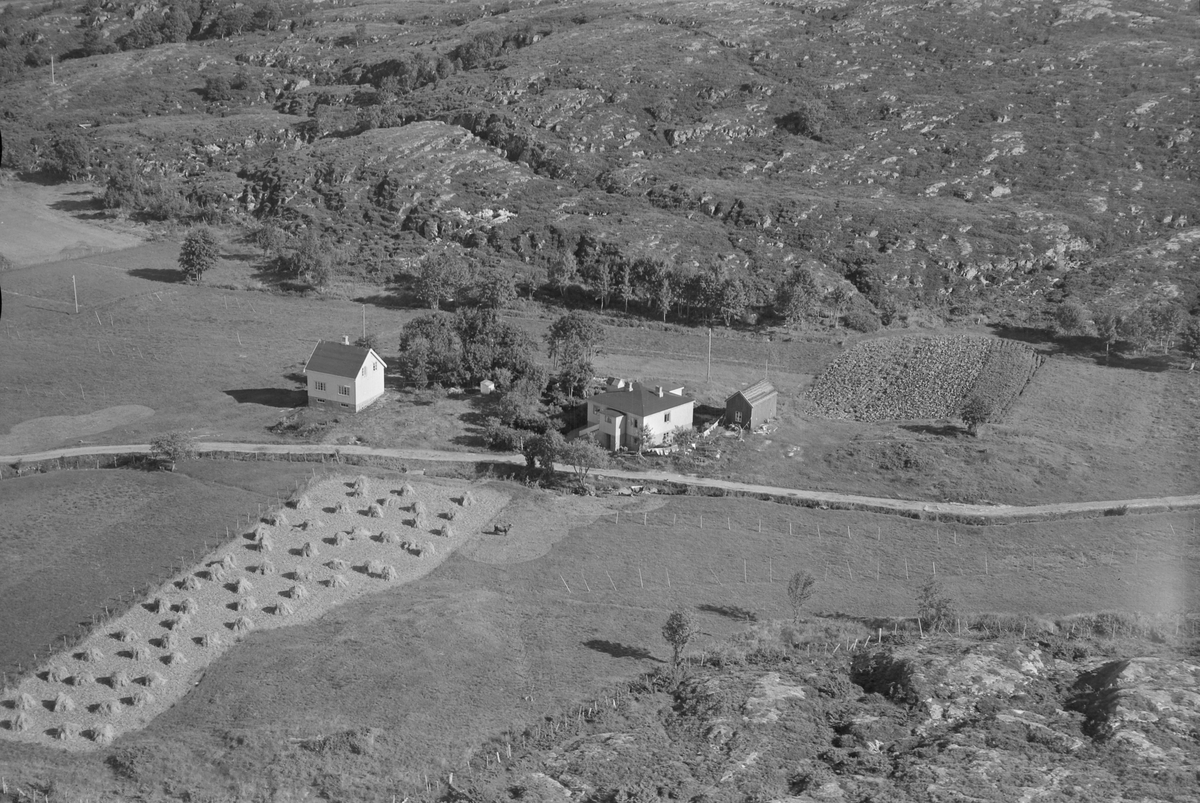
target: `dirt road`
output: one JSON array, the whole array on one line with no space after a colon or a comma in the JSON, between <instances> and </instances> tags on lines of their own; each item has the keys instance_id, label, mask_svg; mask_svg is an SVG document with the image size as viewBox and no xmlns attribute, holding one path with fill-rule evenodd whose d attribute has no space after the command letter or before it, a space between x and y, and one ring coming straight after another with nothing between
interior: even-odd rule
<instances>
[{"instance_id":1,"label":"dirt road","mask_svg":"<svg viewBox=\"0 0 1200 803\"><path fill-rule=\"evenodd\" d=\"M1200 509L1200 495L1072 502L1027 506L938 503L776 487L659 471L634 471L615 469L596 469L594 475L641 483L659 481L795 500L807 506L861 510L932 520L955 521L980 525L1005 524L1032 521ZM196 445L200 452L224 452L307 455L313 454L375 456L402 460L469 463L484 462L520 465L526 461L522 455L410 449L394 449L347 445L337 446L310 444L255 444L220 442L200 442ZM22 455L0 455L0 462L9 464L94 455L148 454L149 444L76 447ZM558 465L560 471L570 471L570 466Z\"/></svg>"}]
</instances>

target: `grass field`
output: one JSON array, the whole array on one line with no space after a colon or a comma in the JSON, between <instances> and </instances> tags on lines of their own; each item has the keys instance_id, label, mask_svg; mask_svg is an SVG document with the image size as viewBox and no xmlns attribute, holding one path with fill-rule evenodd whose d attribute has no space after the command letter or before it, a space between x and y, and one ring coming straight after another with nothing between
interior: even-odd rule
<instances>
[{"instance_id":1,"label":"grass field","mask_svg":"<svg viewBox=\"0 0 1200 803\"><path fill-rule=\"evenodd\" d=\"M103 614L105 605L114 610L130 603L135 590L168 576L180 560L225 537L225 527L235 527L238 515L244 516L303 478L309 468L285 463L254 464L182 463L176 473L125 470L65 471L0 482L0 552L5 569L0 584L0 672L15 673L19 665L29 669L34 653L45 656L52 639L78 634L81 623L90 625L92 615Z\"/></svg>"},{"instance_id":2,"label":"grass field","mask_svg":"<svg viewBox=\"0 0 1200 803\"><path fill-rule=\"evenodd\" d=\"M532 553L496 551L497 536L485 536L423 580L349 604L311 624L256 634L210 667L195 690L142 732L123 737L105 754L115 757L98 774L96 760L13 747L0 768L11 779L37 772L80 797L148 785L158 790L187 789L202 797L295 799L306 793L341 799L420 797L424 776L466 771L462 763L482 742L508 729L519 731L566 704L654 666L670 655L658 632L668 612L679 605L697 612L703 631L696 648L707 649L756 622L790 617L784 594L786 577L794 570L812 571L820 583L810 609L823 615L833 640L845 633L863 634L880 619L914 613L916 588L936 574L965 611L998 611L1052 617L1107 608L1160 613L1198 608L1195 519L1184 515L1134 516L984 529L945 526L871 514L813 510L738 498L662 497L610 498L564 519L564 499L505 483L525 521L542 523L541 544ZM378 728L374 748L360 755L344 750L310 753L297 740L362 728Z\"/></svg>"}]
</instances>

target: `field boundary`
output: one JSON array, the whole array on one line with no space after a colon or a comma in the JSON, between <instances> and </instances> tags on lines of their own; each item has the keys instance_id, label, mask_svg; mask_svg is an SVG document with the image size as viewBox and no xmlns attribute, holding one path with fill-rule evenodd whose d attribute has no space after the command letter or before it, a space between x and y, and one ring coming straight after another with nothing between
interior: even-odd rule
<instances>
[{"instance_id":1,"label":"field boundary","mask_svg":"<svg viewBox=\"0 0 1200 803\"><path fill-rule=\"evenodd\" d=\"M1126 515L1132 513L1159 513L1200 509L1200 495L1085 501L1024 506L928 502L768 486L661 471L636 471L617 469L593 469L592 476L662 484L683 495L696 488L814 508L870 512L933 521L982 526ZM368 463L373 459L404 461L513 465L525 465L524 455L409 449L393 449L354 445L280 444L257 444L222 442L201 442L196 445L199 456L212 459L249 459L315 461L354 464ZM91 460L67 466L67 459L93 458L98 469L102 460L150 454L149 444L128 445L75 447L21 455L0 455L0 463L19 468L17 473L90 467ZM558 471L569 472L571 467L556 463Z\"/></svg>"}]
</instances>

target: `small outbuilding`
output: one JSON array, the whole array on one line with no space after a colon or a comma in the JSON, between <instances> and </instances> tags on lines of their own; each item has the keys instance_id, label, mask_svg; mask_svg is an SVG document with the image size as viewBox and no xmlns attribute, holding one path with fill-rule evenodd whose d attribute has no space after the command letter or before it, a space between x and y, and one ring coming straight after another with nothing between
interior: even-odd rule
<instances>
[{"instance_id":1,"label":"small outbuilding","mask_svg":"<svg viewBox=\"0 0 1200 803\"><path fill-rule=\"evenodd\" d=\"M334 408L338 407L358 412L383 396L385 363L373 349L350 345L348 339L344 337L341 343L323 340L318 343L306 363L304 370L307 380L308 403L310 407Z\"/></svg>"},{"instance_id":2,"label":"small outbuilding","mask_svg":"<svg viewBox=\"0 0 1200 803\"><path fill-rule=\"evenodd\" d=\"M776 417L778 392L768 380L762 380L729 396L725 404L725 424L751 429L756 429Z\"/></svg>"},{"instance_id":3,"label":"small outbuilding","mask_svg":"<svg viewBox=\"0 0 1200 803\"><path fill-rule=\"evenodd\" d=\"M480 383L479 388L481 395L489 395L495 391L495 383L491 380L484 379Z\"/></svg>"}]
</instances>

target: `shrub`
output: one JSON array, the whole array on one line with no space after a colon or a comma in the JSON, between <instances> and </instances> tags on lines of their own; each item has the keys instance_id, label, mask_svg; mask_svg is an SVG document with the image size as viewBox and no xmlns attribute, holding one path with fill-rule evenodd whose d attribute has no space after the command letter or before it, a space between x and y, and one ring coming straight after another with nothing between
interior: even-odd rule
<instances>
[{"instance_id":1,"label":"shrub","mask_svg":"<svg viewBox=\"0 0 1200 803\"><path fill-rule=\"evenodd\" d=\"M931 580L920 588L917 595L917 616L925 633L935 632L941 629L949 629L958 616L955 602L945 591L942 585L937 580Z\"/></svg>"},{"instance_id":2,"label":"shrub","mask_svg":"<svg viewBox=\"0 0 1200 803\"><path fill-rule=\"evenodd\" d=\"M180 252L178 262L180 269L188 281L198 281L202 275L215 265L219 254L219 249L215 238L211 231L203 227L191 230L186 236Z\"/></svg>"},{"instance_id":3,"label":"shrub","mask_svg":"<svg viewBox=\"0 0 1200 803\"><path fill-rule=\"evenodd\" d=\"M175 430L153 438L150 443L150 454L161 463L169 463L169 471L174 471L177 461L194 458L196 454L196 443L192 436L184 432Z\"/></svg>"},{"instance_id":4,"label":"shrub","mask_svg":"<svg viewBox=\"0 0 1200 803\"><path fill-rule=\"evenodd\" d=\"M862 333L871 333L880 329L880 322L875 316L863 310L855 310L848 312L844 317L845 325L849 328Z\"/></svg>"}]
</instances>

